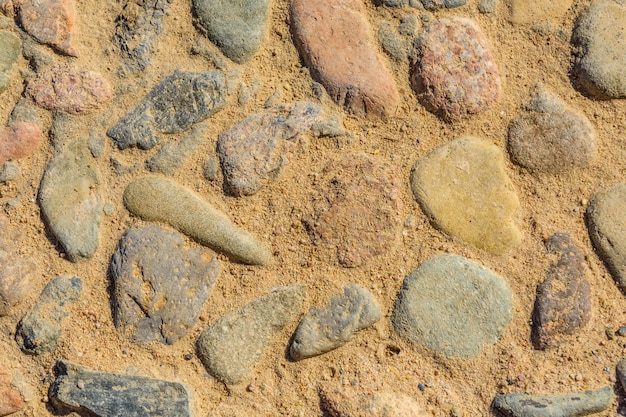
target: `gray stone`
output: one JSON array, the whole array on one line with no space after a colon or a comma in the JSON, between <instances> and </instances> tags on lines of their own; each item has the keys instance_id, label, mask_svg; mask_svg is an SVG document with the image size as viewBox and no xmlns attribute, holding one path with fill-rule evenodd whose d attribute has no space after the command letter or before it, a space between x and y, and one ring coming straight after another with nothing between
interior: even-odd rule
<instances>
[{"instance_id":1,"label":"gray stone","mask_svg":"<svg viewBox=\"0 0 626 417\"><path fill-rule=\"evenodd\" d=\"M71 305L78 300L82 291L83 282L80 278L69 276L60 276L49 282L42 292L36 305L19 323L16 332L16 340L21 349L32 354L52 353L56 350L62 335L61 321L70 314Z\"/></svg>"},{"instance_id":2,"label":"gray stone","mask_svg":"<svg viewBox=\"0 0 626 417\"><path fill-rule=\"evenodd\" d=\"M480 0L478 7L479 12L485 14L490 14L495 13L497 8L498 2L498 0Z\"/></svg>"},{"instance_id":3,"label":"gray stone","mask_svg":"<svg viewBox=\"0 0 626 417\"><path fill-rule=\"evenodd\" d=\"M36 106L31 103L31 101L25 98L21 98L15 106L12 111L9 120L9 125L18 122L22 122L33 123L38 125L42 124L38 109Z\"/></svg>"},{"instance_id":4,"label":"gray stone","mask_svg":"<svg viewBox=\"0 0 626 417\"><path fill-rule=\"evenodd\" d=\"M198 148L206 137L207 131L206 126L194 126L189 134L185 135L181 140L176 143L172 142L168 142L164 143L158 153L146 162L147 168L153 172L159 172L168 175L173 175L182 167Z\"/></svg>"},{"instance_id":5,"label":"gray stone","mask_svg":"<svg viewBox=\"0 0 626 417\"><path fill-rule=\"evenodd\" d=\"M142 342L156 342L172 344L185 335L196 322L219 273L219 262L206 251L199 249L187 249L181 235L176 232L166 230L159 226L152 225L140 228L134 228L127 231L120 240L113 254L109 270L111 276L113 291L113 312L115 327L132 336L133 341Z\"/></svg>"},{"instance_id":6,"label":"gray stone","mask_svg":"<svg viewBox=\"0 0 626 417\"><path fill-rule=\"evenodd\" d=\"M220 167L218 159L215 157L211 157L207 159L204 165L203 174L206 179L210 181L213 181L217 180L219 172L219 167Z\"/></svg>"},{"instance_id":7,"label":"gray stone","mask_svg":"<svg viewBox=\"0 0 626 417\"><path fill-rule=\"evenodd\" d=\"M578 393L559 396L545 396L522 394L503 394L499 395L494 399L493 406L507 417L580 417L589 415L607 410L612 404L614 396L613 389L608 386L595 391L586 391Z\"/></svg>"},{"instance_id":8,"label":"gray stone","mask_svg":"<svg viewBox=\"0 0 626 417\"><path fill-rule=\"evenodd\" d=\"M495 343L508 325L512 317L512 293L507 283L491 271L481 265L460 256L450 255L439 255L424 262L405 279L395 304L392 321L395 330L405 338L434 350L447 356L474 357L480 354L485 346Z\"/></svg>"},{"instance_id":9,"label":"gray stone","mask_svg":"<svg viewBox=\"0 0 626 417\"><path fill-rule=\"evenodd\" d=\"M105 143L102 136L93 128L90 132L87 145L89 150L94 158L98 158L103 152L105 147Z\"/></svg>"},{"instance_id":10,"label":"gray stone","mask_svg":"<svg viewBox=\"0 0 626 417\"><path fill-rule=\"evenodd\" d=\"M158 133L177 133L187 130L194 124L203 120L222 109L225 105L227 92L224 74L220 71L212 71L200 73L185 72L177 70L159 83L149 92L133 110L107 131L107 135L112 138L121 150L135 145L142 149L149 149L155 146L159 141Z\"/></svg>"},{"instance_id":11,"label":"gray stone","mask_svg":"<svg viewBox=\"0 0 626 417\"><path fill-rule=\"evenodd\" d=\"M20 170L18 165L11 161L6 161L0 168L0 183L3 183L14 180L19 176Z\"/></svg>"},{"instance_id":12,"label":"gray stone","mask_svg":"<svg viewBox=\"0 0 626 417\"><path fill-rule=\"evenodd\" d=\"M133 417L192 417L190 396L185 387L180 383L164 381L145 377L122 375L93 371L79 365L67 361L59 360L55 365L56 378L49 390L49 396L53 404L57 407L101 417L112 417L116 416Z\"/></svg>"},{"instance_id":13,"label":"gray stone","mask_svg":"<svg viewBox=\"0 0 626 417\"><path fill-rule=\"evenodd\" d=\"M390 24L386 22L381 25L378 32L378 39L384 51L390 56L398 61L406 61L408 54L408 49L410 42L404 39L394 30Z\"/></svg>"},{"instance_id":14,"label":"gray stone","mask_svg":"<svg viewBox=\"0 0 626 417\"><path fill-rule=\"evenodd\" d=\"M21 48L21 43L20 38L12 33L4 31L0 31L0 94L6 90L11 80L12 69L20 54Z\"/></svg>"},{"instance_id":15,"label":"gray stone","mask_svg":"<svg viewBox=\"0 0 626 417\"><path fill-rule=\"evenodd\" d=\"M617 377L623 389L626 389L626 358L621 358L616 365L616 371Z\"/></svg>"},{"instance_id":16,"label":"gray stone","mask_svg":"<svg viewBox=\"0 0 626 417\"><path fill-rule=\"evenodd\" d=\"M289 286L276 288L268 295L257 299L238 310L232 312L221 318L201 334L197 342L197 353L209 373L226 384L236 384L243 381L250 373L255 365L261 360L273 337L280 333L282 329L300 316L306 296L306 288L302 283Z\"/></svg>"},{"instance_id":17,"label":"gray stone","mask_svg":"<svg viewBox=\"0 0 626 417\"><path fill-rule=\"evenodd\" d=\"M375 2L379 5L382 5L390 7L400 7L408 4L408 0L378 0Z\"/></svg>"},{"instance_id":18,"label":"gray stone","mask_svg":"<svg viewBox=\"0 0 626 417\"><path fill-rule=\"evenodd\" d=\"M270 0L193 0L193 7L201 26L206 30L206 34L211 41L216 44L227 57L238 63L244 63L253 57L264 41L268 25Z\"/></svg>"},{"instance_id":19,"label":"gray stone","mask_svg":"<svg viewBox=\"0 0 626 417\"><path fill-rule=\"evenodd\" d=\"M344 293L337 295L330 300L330 304L321 309L311 308L301 321L295 333L290 349L290 356L295 360L301 360L322 354L342 346L352 340L356 332L376 323L382 316L380 309L371 293L364 287L358 284L348 284L344 289Z\"/></svg>"},{"instance_id":20,"label":"gray stone","mask_svg":"<svg viewBox=\"0 0 626 417\"><path fill-rule=\"evenodd\" d=\"M225 253L235 259L245 263L263 265L269 263L272 259L272 254L268 247L251 234L232 223L225 214L219 211L205 201L197 194L172 180L155 176L147 176L135 180L128 185L123 196L124 204L129 211L147 221L155 221L167 223L182 232L196 239L201 243L214 249Z\"/></svg>"},{"instance_id":21,"label":"gray stone","mask_svg":"<svg viewBox=\"0 0 626 417\"><path fill-rule=\"evenodd\" d=\"M32 272L33 266L32 261L23 256L20 256L16 251L13 244L14 234L9 230L7 218L0 213L0 229L2 232L0 235L0 317L8 314L10 308L19 303L32 289L30 276Z\"/></svg>"},{"instance_id":22,"label":"gray stone","mask_svg":"<svg viewBox=\"0 0 626 417\"><path fill-rule=\"evenodd\" d=\"M430 10L437 10L445 8L454 8L459 7L465 5L467 0L421 0L423 5L425 9Z\"/></svg>"},{"instance_id":23,"label":"gray stone","mask_svg":"<svg viewBox=\"0 0 626 417\"><path fill-rule=\"evenodd\" d=\"M402 17L398 28L399 35L411 37L415 36L418 26L418 21L416 16L412 14L407 14Z\"/></svg>"}]
</instances>

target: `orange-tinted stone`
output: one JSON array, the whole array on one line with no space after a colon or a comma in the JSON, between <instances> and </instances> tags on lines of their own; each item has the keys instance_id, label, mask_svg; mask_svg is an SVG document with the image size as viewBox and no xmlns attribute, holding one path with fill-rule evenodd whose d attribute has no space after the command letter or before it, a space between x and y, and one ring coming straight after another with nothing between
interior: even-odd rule
<instances>
[{"instance_id":1,"label":"orange-tinted stone","mask_svg":"<svg viewBox=\"0 0 626 417\"><path fill-rule=\"evenodd\" d=\"M35 150L39 143L41 135L41 129L37 124L24 122L16 122L4 129L0 134L0 164L10 159L19 159L30 155Z\"/></svg>"},{"instance_id":2,"label":"orange-tinted stone","mask_svg":"<svg viewBox=\"0 0 626 417\"><path fill-rule=\"evenodd\" d=\"M76 36L74 4L73 0L21 0L19 4L19 9L18 13L19 19L24 29L39 42L48 44L60 52L67 55L77 56L75 41Z\"/></svg>"}]
</instances>

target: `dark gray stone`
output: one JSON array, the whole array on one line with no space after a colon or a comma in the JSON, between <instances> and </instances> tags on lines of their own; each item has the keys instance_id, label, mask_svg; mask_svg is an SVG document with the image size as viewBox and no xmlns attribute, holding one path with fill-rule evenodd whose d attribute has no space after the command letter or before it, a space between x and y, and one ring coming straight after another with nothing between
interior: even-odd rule
<instances>
[{"instance_id":1,"label":"dark gray stone","mask_svg":"<svg viewBox=\"0 0 626 417\"><path fill-rule=\"evenodd\" d=\"M421 0L423 5L425 9L430 10L436 10L446 8L454 8L462 6L466 4L467 0Z\"/></svg>"},{"instance_id":2,"label":"dark gray stone","mask_svg":"<svg viewBox=\"0 0 626 417\"><path fill-rule=\"evenodd\" d=\"M153 172L159 172L168 175L173 175L182 167L198 148L202 143L206 136L207 131L205 126L194 126L190 133L177 142L168 142L164 143L158 153L146 162L147 168Z\"/></svg>"},{"instance_id":3,"label":"dark gray stone","mask_svg":"<svg viewBox=\"0 0 626 417\"><path fill-rule=\"evenodd\" d=\"M608 386L595 391L586 391L578 393L559 396L545 396L522 394L503 394L496 396L493 403L494 407L507 417L580 417L601 412L607 409L612 405L614 394L612 388Z\"/></svg>"},{"instance_id":4,"label":"dark gray stone","mask_svg":"<svg viewBox=\"0 0 626 417\"><path fill-rule=\"evenodd\" d=\"M120 240L113 254L109 270L113 285L113 311L115 327L131 334L134 341L143 342L158 342L172 344L185 335L197 321L200 313L219 272L219 262L206 251L199 249L186 249L182 236L176 232L166 230L160 226L152 225L141 228L128 230Z\"/></svg>"},{"instance_id":5,"label":"dark gray stone","mask_svg":"<svg viewBox=\"0 0 626 417\"><path fill-rule=\"evenodd\" d=\"M60 360L55 365L56 379L49 389L49 396L53 404L57 407L79 412L87 412L99 417L190 417L192 414L189 395L185 387L180 383L164 381L145 377L122 375L93 371L71 362Z\"/></svg>"}]
</instances>

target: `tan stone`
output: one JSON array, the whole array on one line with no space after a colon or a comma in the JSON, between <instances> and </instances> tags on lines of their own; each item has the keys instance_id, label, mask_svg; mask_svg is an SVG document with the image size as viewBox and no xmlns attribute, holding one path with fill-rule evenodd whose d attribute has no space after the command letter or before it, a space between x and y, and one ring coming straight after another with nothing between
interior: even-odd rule
<instances>
[{"instance_id":1,"label":"tan stone","mask_svg":"<svg viewBox=\"0 0 626 417\"><path fill-rule=\"evenodd\" d=\"M12 378L6 370L0 367L0 416L7 416L20 410L24 404L22 399L18 391L12 384Z\"/></svg>"},{"instance_id":2,"label":"tan stone","mask_svg":"<svg viewBox=\"0 0 626 417\"><path fill-rule=\"evenodd\" d=\"M412 398L404 394L387 391L369 395L358 391L348 386L340 388L320 389L320 396L322 409L331 417L369 417L373 416L382 417L428 417L431 415L425 411L422 405Z\"/></svg>"}]
</instances>

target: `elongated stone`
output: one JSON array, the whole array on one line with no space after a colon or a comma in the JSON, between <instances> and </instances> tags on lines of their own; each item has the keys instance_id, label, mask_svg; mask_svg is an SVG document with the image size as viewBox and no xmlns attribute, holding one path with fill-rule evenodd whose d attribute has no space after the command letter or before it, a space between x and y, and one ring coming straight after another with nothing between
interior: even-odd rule
<instances>
[{"instance_id":1,"label":"elongated stone","mask_svg":"<svg viewBox=\"0 0 626 417\"><path fill-rule=\"evenodd\" d=\"M10 308L17 304L32 290L31 279L30 280L33 267L33 261L17 254L13 242L14 236L8 227L8 219L0 213L0 317L4 316L8 313Z\"/></svg>"},{"instance_id":2,"label":"elongated stone","mask_svg":"<svg viewBox=\"0 0 626 417\"><path fill-rule=\"evenodd\" d=\"M606 410L611 406L614 396L613 389L608 386L595 391L587 391L559 396L546 396L522 394L504 394L496 396L493 403L494 407L504 414L507 417L581 417L601 412Z\"/></svg>"},{"instance_id":3,"label":"elongated stone","mask_svg":"<svg viewBox=\"0 0 626 417\"><path fill-rule=\"evenodd\" d=\"M18 17L24 29L40 43L48 44L58 51L66 55L77 56L75 19L74 4L74 0L22 0L18 2Z\"/></svg>"},{"instance_id":4,"label":"elongated stone","mask_svg":"<svg viewBox=\"0 0 626 417\"><path fill-rule=\"evenodd\" d=\"M19 412L24 406L24 402L18 390L12 384L13 380L10 374L0 365L0 416L6 416Z\"/></svg>"},{"instance_id":5,"label":"elongated stone","mask_svg":"<svg viewBox=\"0 0 626 417\"><path fill-rule=\"evenodd\" d=\"M4 31L0 31L0 93L4 92L7 88L11 79L12 69L19 56L21 47L21 42L19 38L12 33Z\"/></svg>"}]
</instances>

